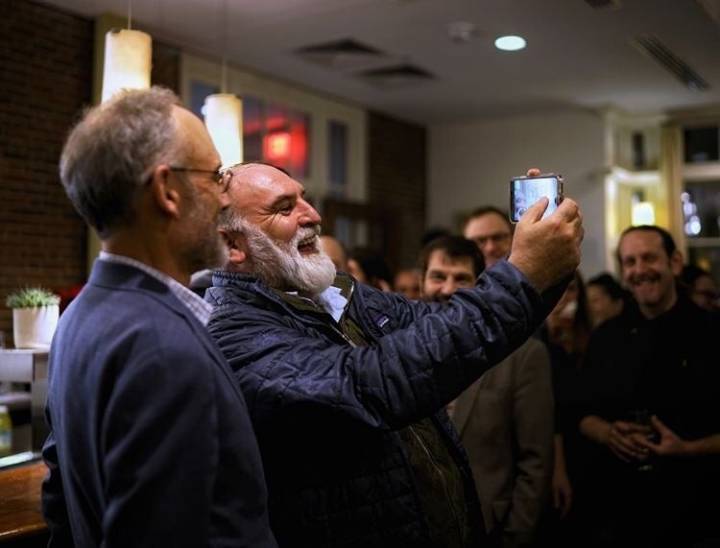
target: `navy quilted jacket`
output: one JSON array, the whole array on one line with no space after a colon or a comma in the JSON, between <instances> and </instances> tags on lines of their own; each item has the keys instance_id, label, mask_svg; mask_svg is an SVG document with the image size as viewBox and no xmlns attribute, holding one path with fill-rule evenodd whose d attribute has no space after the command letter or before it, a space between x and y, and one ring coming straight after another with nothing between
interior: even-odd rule
<instances>
[{"instance_id":1,"label":"navy quilted jacket","mask_svg":"<svg viewBox=\"0 0 720 548\"><path fill-rule=\"evenodd\" d=\"M338 325L322 309L299 309L253 277L225 272L216 272L205 299L215 306L209 328L240 381L257 435L268 480L271 525L280 546L398 546L429 546L428 529L422 514L406 452L396 430L437 413L486 370L521 344L537 327L551 304L545 304L520 272L503 261L480 277L475 288L456 292L448 305L409 301L396 294L381 292L339 275L335 285L351 288L346 312L371 340L369 346L355 347L343 335ZM434 419L453 445L457 462L464 464L464 455L449 424ZM468 471L466 492L475 493Z\"/></svg>"}]
</instances>

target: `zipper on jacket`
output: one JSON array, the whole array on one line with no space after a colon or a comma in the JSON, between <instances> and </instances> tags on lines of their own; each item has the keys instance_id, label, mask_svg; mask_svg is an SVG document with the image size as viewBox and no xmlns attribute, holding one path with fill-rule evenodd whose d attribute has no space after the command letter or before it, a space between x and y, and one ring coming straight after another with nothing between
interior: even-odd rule
<instances>
[{"instance_id":1,"label":"zipper on jacket","mask_svg":"<svg viewBox=\"0 0 720 548\"><path fill-rule=\"evenodd\" d=\"M446 496L447 503L450 508L452 514L456 525L460 543L463 544L464 537L462 529L454 506L451 501L451 496L448 489L447 481L441 469L435 460L419 434L414 429L412 424L408 428L415 438L427 457L433 468L434 468L441 479Z\"/></svg>"},{"instance_id":2,"label":"zipper on jacket","mask_svg":"<svg viewBox=\"0 0 720 548\"><path fill-rule=\"evenodd\" d=\"M338 322L336 323L340 324L348 311L350 307L351 301L352 300L355 289L355 283L351 283L350 286L349 293L347 297L347 304L340 317Z\"/></svg>"},{"instance_id":3,"label":"zipper on jacket","mask_svg":"<svg viewBox=\"0 0 720 548\"><path fill-rule=\"evenodd\" d=\"M356 348L357 348L357 344L356 344L349 338L339 329L334 325L331 325L332 329L344 339L351 347Z\"/></svg>"},{"instance_id":4,"label":"zipper on jacket","mask_svg":"<svg viewBox=\"0 0 720 548\"><path fill-rule=\"evenodd\" d=\"M329 325L332 329L337 334L352 347L356 349L357 345L350 338L345 335L341 328L340 323L335 321L328 313L328 312L321 307L314 301L306 297L298 297L312 304L313 307L319 312L328 316L330 321ZM349 307L350 298L352 297L352 291L354 288L353 284L348 300L348 305L343 312L340 318L341 321Z\"/></svg>"}]
</instances>

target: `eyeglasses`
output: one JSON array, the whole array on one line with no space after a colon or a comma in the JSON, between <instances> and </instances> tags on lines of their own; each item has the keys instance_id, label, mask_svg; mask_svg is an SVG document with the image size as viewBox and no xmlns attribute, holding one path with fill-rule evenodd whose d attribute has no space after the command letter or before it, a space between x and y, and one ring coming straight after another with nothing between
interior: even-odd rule
<instances>
[{"instance_id":1,"label":"eyeglasses","mask_svg":"<svg viewBox=\"0 0 720 548\"><path fill-rule=\"evenodd\" d=\"M170 166L170 170L175 172L196 173L202 173L210 175L211 180L219 186L222 194L228 190L232 176L232 172L230 168L225 169L219 168L215 170L210 170L195 168L182 167L174 166Z\"/></svg>"},{"instance_id":2,"label":"eyeglasses","mask_svg":"<svg viewBox=\"0 0 720 548\"><path fill-rule=\"evenodd\" d=\"M481 236L473 238L473 241L480 247L484 247L488 243L500 244L505 242L511 237L510 233L495 233L487 236Z\"/></svg>"}]
</instances>

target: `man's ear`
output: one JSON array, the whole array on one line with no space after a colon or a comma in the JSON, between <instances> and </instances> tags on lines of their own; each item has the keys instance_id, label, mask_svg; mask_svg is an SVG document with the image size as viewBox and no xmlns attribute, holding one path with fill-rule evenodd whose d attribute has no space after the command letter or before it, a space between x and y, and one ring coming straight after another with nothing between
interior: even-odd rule
<instances>
[{"instance_id":1,"label":"man's ear","mask_svg":"<svg viewBox=\"0 0 720 548\"><path fill-rule=\"evenodd\" d=\"M235 232L231 232L221 229L219 231L227 250L228 261L237 266L242 265L247 259L247 242L244 234Z\"/></svg>"},{"instance_id":2,"label":"man's ear","mask_svg":"<svg viewBox=\"0 0 720 548\"><path fill-rule=\"evenodd\" d=\"M673 253L670 259L670 264L673 275L677 277L681 275L683 267L684 261L682 253L676 249Z\"/></svg>"},{"instance_id":3,"label":"man's ear","mask_svg":"<svg viewBox=\"0 0 720 548\"><path fill-rule=\"evenodd\" d=\"M180 218L180 210L181 194L170 179L171 173L169 166L165 165L160 165L154 168L149 184L151 196L156 206L169 215L176 218Z\"/></svg>"}]
</instances>

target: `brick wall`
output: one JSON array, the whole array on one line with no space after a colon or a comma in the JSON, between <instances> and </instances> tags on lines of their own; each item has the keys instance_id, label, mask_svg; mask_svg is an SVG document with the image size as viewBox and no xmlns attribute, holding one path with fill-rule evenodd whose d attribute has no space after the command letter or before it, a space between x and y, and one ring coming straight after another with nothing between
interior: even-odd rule
<instances>
[{"instance_id":1,"label":"brick wall","mask_svg":"<svg viewBox=\"0 0 720 548\"><path fill-rule=\"evenodd\" d=\"M58 176L58 161L65 135L84 107L91 101L93 41L93 21L42 4L19 0L0 0L0 329L9 343L12 337L12 314L4 305L5 295L20 286L39 285L58 290L83 283L86 278L87 233L85 225L66 197ZM177 90L179 79L179 53L175 48L153 43L153 81Z\"/></svg>"},{"instance_id":2,"label":"brick wall","mask_svg":"<svg viewBox=\"0 0 720 548\"><path fill-rule=\"evenodd\" d=\"M15 288L31 285L42 285L54 289L68 287L83 281L85 274L86 228L67 199L58 178L58 161L65 134L82 107L90 98L93 28L92 22L40 4L16 0L0 0L2 11L0 18L0 297L0 328L10 340L12 333L11 312L4 307L4 297Z\"/></svg>"},{"instance_id":3,"label":"brick wall","mask_svg":"<svg viewBox=\"0 0 720 548\"><path fill-rule=\"evenodd\" d=\"M11 290L28 285L42 285L56 290L85 282L86 276L86 228L67 199L58 178L57 165L65 135L91 97L93 34L93 21L42 4L21 0L0 0L0 330L10 340L12 328L11 312L4 307L4 298ZM426 128L370 112L368 121L369 203L393 221L386 231L383 251L391 267L396 268L414 263L419 249L419 239L425 227L426 173ZM179 91L179 50L154 42L152 81Z\"/></svg>"},{"instance_id":4,"label":"brick wall","mask_svg":"<svg viewBox=\"0 0 720 548\"><path fill-rule=\"evenodd\" d=\"M402 121L371 111L368 117L368 178L369 202L372 207L382 211L387 223L383 253L392 270L414 265L420 248L420 240L425 228L426 194L426 129L421 126Z\"/></svg>"}]
</instances>

